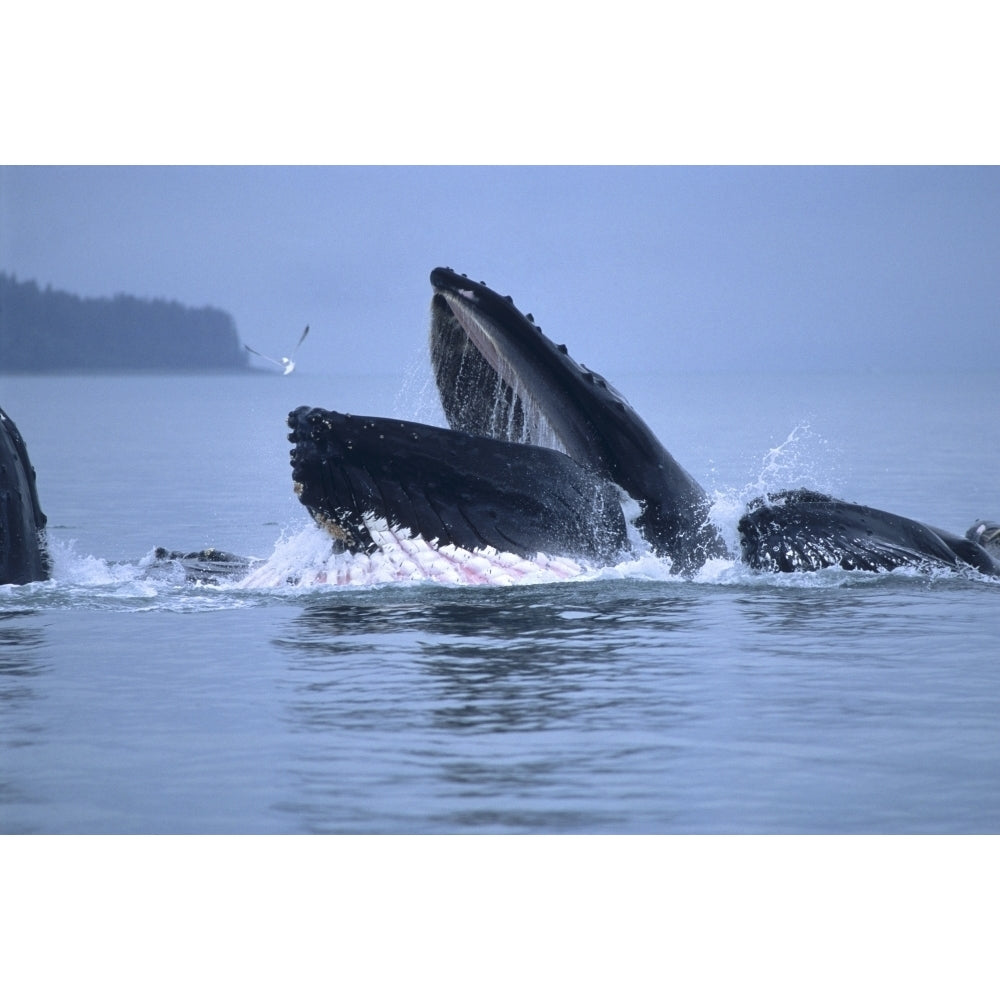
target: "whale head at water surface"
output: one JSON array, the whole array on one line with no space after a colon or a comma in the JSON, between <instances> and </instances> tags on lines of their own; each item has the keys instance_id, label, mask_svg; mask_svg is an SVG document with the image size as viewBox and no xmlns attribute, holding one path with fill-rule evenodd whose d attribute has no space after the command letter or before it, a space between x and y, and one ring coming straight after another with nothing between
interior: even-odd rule
<instances>
[{"instance_id":1,"label":"whale head at water surface","mask_svg":"<svg viewBox=\"0 0 1000 1000\"><path fill-rule=\"evenodd\" d=\"M709 516L710 500L695 480L676 461L619 392L542 333L531 314L519 311L512 299L445 267L431 272L430 358L448 429L302 407L290 414L293 476L299 498L347 552L370 553L398 529L437 544L520 553L581 556L600 563L615 562L636 543L626 530L621 503L629 497L639 509L633 523L646 547L670 560L670 570L692 576L712 558L731 558ZM771 572L806 571L834 567L880 572L902 567L970 569L1000 577L1000 561L994 548L1000 535L994 522L979 522L964 538L900 516L802 489L790 489L753 501L739 522L740 555L749 568Z\"/></svg>"}]
</instances>

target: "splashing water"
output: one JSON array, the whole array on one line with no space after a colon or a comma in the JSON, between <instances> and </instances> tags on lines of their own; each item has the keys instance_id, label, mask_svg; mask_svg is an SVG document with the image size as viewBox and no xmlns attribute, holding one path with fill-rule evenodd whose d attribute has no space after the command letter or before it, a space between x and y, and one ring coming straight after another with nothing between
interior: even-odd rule
<instances>
[{"instance_id":1,"label":"splashing water","mask_svg":"<svg viewBox=\"0 0 1000 1000\"><path fill-rule=\"evenodd\" d=\"M747 501L757 496L790 488L792 485L811 488L819 492L835 492L829 469L829 444L814 432L807 421L796 425L781 444L771 448L762 456L756 479L743 487L742 494ZM822 452L822 463L817 455Z\"/></svg>"},{"instance_id":2,"label":"splashing water","mask_svg":"<svg viewBox=\"0 0 1000 1000\"><path fill-rule=\"evenodd\" d=\"M795 426L781 443L769 449L761 456L756 470L743 486L716 489L711 493L712 503L709 516L720 532L731 552L739 552L738 523L750 501L769 494L792 488L806 487L822 493L832 493L836 491L828 466L829 444L813 431L808 422L801 422ZM820 461L821 452L825 461Z\"/></svg>"},{"instance_id":3,"label":"splashing water","mask_svg":"<svg viewBox=\"0 0 1000 1000\"><path fill-rule=\"evenodd\" d=\"M1 589L5 609L49 607L92 607L124 611L203 611L297 599L300 595L343 588L381 588L387 586L506 587L622 580L655 581L674 586L707 585L795 588L856 586L883 575L831 568L809 574L755 574L737 558L709 560L691 579L673 575L670 561L653 554L635 526L640 506L626 496L623 503L633 554L612 566L597 566L565 557L540 555L531 559L490 549L474 552L451 546L438 547L384 523L371 525L373 537L381 548L372 554L335 553L329 534L308 520L281 533L268 557L256 560L250 569L236 576L206 581L191 581L180 563L158 559L152 549L137 562L112 562L76 551L75 543L49 537L54 570L51 581ZM808 423L798 423L780 443L761 454L743 486L713 490L710 516L735 557L740 551L738 523L752 498L800 485L831 493L827 443L812 431ZM418 387L412 380L406 389L410 407L416 391L428 409L437 396L426 379ZM891 576L929 579L926 571L896 570Z\"/></svg>"},{"instance_id":4,"label":"splashing water","mask_svg":"<svg viewBox=\"0 0 1000 1000\"><path fill-rule=\"evenodd\" d=\"M403 380L393 402L397 412L409 414L407 418L418 422L439 425L444 423L444 415L432 373L428 368L422 352L415 351L405 366Z\"/></svg>"},{"instance_id":5,"label":"splashing water","mask_svg":"<svg viewBox=\"0 0 1000 1000\"><path fill-rule=\"evenodd\" d=\"M116 563L75 552L73 545L55 544L53 579L33 584L0 587L4 610L17 612L53 608L85 608L123 612L206 612L300 600L303 596L341 591L406 587L507 588L572 583L579 586L617 581L657 582L671 587L712 586L794 589L855 587L893 580L956 582L954 572L901 568L889 574L832 568L795 574L757 573L738 560L716 559L708 561L691 579L673 574L669 559L660 558L645 549L611 566L596 566L564 557L539 556L530 559L490 549L472 552L451 546L437 548L402 531L385 530L378 540L384 548L368 556L333 552L329 536L317 526L307 524L278 538L271 555L239 577L208 582L189 580L181 565L157 560L152 550L138 562ZM719 518L717 504L712 517Z\"/></svg>"}]
</instances>

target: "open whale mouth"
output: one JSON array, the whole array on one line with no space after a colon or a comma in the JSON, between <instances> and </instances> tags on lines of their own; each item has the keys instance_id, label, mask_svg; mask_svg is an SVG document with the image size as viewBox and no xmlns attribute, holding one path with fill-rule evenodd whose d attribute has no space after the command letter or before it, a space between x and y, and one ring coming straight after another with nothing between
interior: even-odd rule
<instances>
[{"instance_id":1,"label":"open whale mouth","mask_svg":"<svg viewBox=\"0 0 1000 1000\"><path fill-rule=\"evenodd\" d=\"M448 424L454 429L516 443L530 443L564 451L573 461L611 482L641 506L636 526L657 552L670 556L676 566L688 569L710 557L726 555L726 546L708 520L709 500L700 486L676 461L619 392L600 375L571 358L565 345L557 344L544 335L531 316L520 311L509 298L446 267L431 271L432 299L430 343L432 364Z\"/></svg>"},{"instance_id":2,"label":"open whale mouth","mask_svg":"<svg viewBox=\"0 0 1000 1000\"><path fill-rule=\"evenodd\" d=\"M673 458L627 402L604 378L569 357L567 348L546 338L531 316L515 308L512 299L445 267L432 272L430 347L432 367L448 425L446 429L304 407L290 414L293 476L300 500L344 549L363 554L378 547L369 523L400 525L427 540L474 549L486 546L523 555L553 551L603 562L630 548L622 504L626 495L639 505L633 526L656 553L668 556L678 572L694 571L709 557L725 554L725 547L707 517L709 502L703 490Z\"/></svg>"}]
</instances>

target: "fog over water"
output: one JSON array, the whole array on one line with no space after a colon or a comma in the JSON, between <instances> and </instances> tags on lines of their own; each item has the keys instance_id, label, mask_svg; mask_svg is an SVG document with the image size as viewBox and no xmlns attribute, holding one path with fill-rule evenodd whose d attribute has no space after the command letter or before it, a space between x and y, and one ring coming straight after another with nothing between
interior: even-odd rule
<instances>
[{"instance_id":1,"label":"fog over water","mask_svg":"<svg viewBox=\"0 0 1000 1000\"><path fill-rule=\"evenodd\" d=\"M995 286L1000 260L1000 171L994 168L214 167L0 167L0 270L83 296L126 294L220 307L234 315L242 341L275 358L288 353L307 322L312 330L298 363L311 372L401 372L425 344L430 268L451 265L509 295L588 365L638 371L758 371L987 370L1000 368L1000 314Z\"/></svg>"}]
</instances>

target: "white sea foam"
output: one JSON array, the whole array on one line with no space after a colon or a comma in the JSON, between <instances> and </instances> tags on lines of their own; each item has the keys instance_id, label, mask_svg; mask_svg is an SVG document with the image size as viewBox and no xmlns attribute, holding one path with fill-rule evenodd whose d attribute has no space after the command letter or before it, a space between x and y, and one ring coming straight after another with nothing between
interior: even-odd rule
<instances>
[{"instance_id":1,"label":"white sea foam","mask_svg":"<svg viewBox=\"0 0 1000 1000\"><path fill-rule=\"evenodd\" d=\"M270 556L241 578L221 578L208 582L189 581L181 565L156 559L152 551L137 562L112 562L76 552L73 545L53 543L53 579L40 583L0 588L4 608L81 607L130 612L207 612L297 598L305 594L399 587L511 588L571 583L583 586L630 581L662 584L668 587L685 586L822 589L860 587L907 579L917 582L960 583L961 577L995 583L973 572L960 575L946 569L901 568L886 574L834 568L792 574L755 572L738 560L713 559L690 578L673 573L670 561L644 550L613 565L596 566L572 559L540 555L531 559L490 550L472 552L450 546L438 548L396 531L378 539L384 548L370 555L333 552L328 534L311 524L281 535Z\"/></svg>"},{"instance_id":2,"label":"white sea foam","mask_svg":"<svg viewBox=\"0 0 1000 1000\"><path fill-rule=\"evenodd\" d=\"M403 529L389 527L384 521L371 523L368 528L379 548L371 554L335 552L329 536L319 528L310 526L295 534L279 539L271 556L239 582L239 587L252 589L271 587L306 588L325 586L375 586L393 583L414 583L427 582L450 585L505 586L563 581L584 576L587 568L584 564L566 557L539 555L531 559L487 548L472 551L452 545L435 546Z\"/></svg>"}]
</instances>

